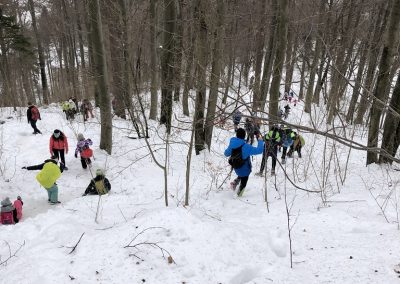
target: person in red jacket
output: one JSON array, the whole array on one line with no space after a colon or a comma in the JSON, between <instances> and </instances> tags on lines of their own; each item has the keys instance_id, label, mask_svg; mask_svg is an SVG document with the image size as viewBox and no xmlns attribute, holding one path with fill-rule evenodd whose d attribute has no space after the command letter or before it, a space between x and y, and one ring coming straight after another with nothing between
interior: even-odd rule
<instances>
[{"instance_id":1,"label":"person in red jacket","mask_svg":"<svg viewBox=\"0 0 400 284\"><path fill-rule=\"evenodd\" d=\"M68 143L67 138L63 132L62 133L59 129L55 129L50 139L50 141L49 148L51 156L55 156L59 161L61 158L61 162L63 165L63 169L65 170L69 170L66 166L65 159L65 154L68 154Z\"/></svg>"}]
</instances>

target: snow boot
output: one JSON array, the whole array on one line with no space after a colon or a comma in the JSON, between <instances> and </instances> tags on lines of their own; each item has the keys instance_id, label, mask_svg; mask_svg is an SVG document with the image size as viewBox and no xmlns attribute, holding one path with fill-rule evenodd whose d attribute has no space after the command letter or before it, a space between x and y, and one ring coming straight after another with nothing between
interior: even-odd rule
<instances>
[{"instance_id":1,"label":"snow boot","mask_svg":"<svg viewBox=\"0 0 400 284\"><path fill-rule=\"evenodd\" d=\"M258 172L254 174L257 176L262 177L263 176L263 172Z\"/></svg>"},{"instance_id":2,"label":"snow boot","mask_svg":"<svg viewBox=\"0 0 400 284\"><path fill-rule=\"evenodd\" d=\"M271 171L271 175L274 176L275 176L275 169L272 169Z\"/></svg>"},{"instance_id":3,"label":"snow boot","mask_svg":"<svg viewBox=\"0 0 400 284\"><path fill-rule=\"evenodd\" d=\"M286 162L285 159L282 159L281 163L283 166Z\"/></svg>"},{"instance_id":4,"label":"snow boot","mask_svg":"<svg viewBox=\"0 0 400 284\"><path fill-rule=\"evenodd\" d=\"M231 187L232 191L235 191L237 186L238 186L239 182L239 181L240 180L236 179L230 183L230 189Z\"/></svg>"}]
</instances>

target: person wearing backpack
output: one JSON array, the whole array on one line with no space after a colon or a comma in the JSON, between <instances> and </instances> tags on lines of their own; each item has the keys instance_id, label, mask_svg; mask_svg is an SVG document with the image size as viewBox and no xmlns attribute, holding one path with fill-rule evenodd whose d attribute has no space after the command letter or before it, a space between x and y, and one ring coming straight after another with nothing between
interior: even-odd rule
<instances>
[{"instance_id":1,"label":"person wearing backpack","mask_svg":"<svg viewBox=\"0 0 400 284\"><path fill-rule=\"evenodd\" d=\"M102 169L97 169L96 172L96 178L92 179L90 183L82 196L91 195L102 195L108 193L111 189L111 185L108 179L106 178Z\"/></svg>"},{"instance_id":2,"label":"person wearing backpack","mask_svg":"<svg viewBox=\"0 0 400 284\"><path fill-rule=\"evenodd\" d=\"M56 204L62 203L58 199L58 187L56 182L60 176L64 169L62 162L59 167L55 156L50 157L52 158L44 161L44 163L32 166L22 167L22 169L31 170L41 170L36 177L36 179L40 184L42 186L47 190L48 194L48 201L51 205Z\"/></svg>"},{"instance_id":3,"label":"person wearing backpack","mask_svg":"<svg viewBox=\"0 0 400 284\"><path fill-rule=\"evenodd\" d=\"M51 156L55 156L58 159L62 158L61 159L61 163L62 163L65 170L68 170L65 163L65 154L68 154L68 142L67 138L64 133L59 130L60 129L55 129L53 133L50 138L49 146L50 154Z\"/></svg>"},{"instance_id":4,"label":"person wearing backpack","mask_svg":"<svg viewBox=\"0 0 400 284\"><path fill-rule=\"evenodd\" d=\"M234 191L240 182L240 186L237 195L241 197L243 193L248 181L249 176L252 170L252 166L250 156L254 155L263 154L264 143L261 136L257 134L258 143L257 147L247 144L245 140L246 132L243 128L238 128L236 132L236 137L231 137L228 148L224 152L224 156L229 157L229 162L233 168L237 176L237 178L231 183L231 187Z\"/></svg>"},{"instance_id":5,"label":"person wearing backpack","mask_svg":"<svg viewBox=\"0 0 400 284\"><path fill-rule=\"evenodd\" d=\"M27 117L28 123L30 123L34 131L33 134L42 134L40 130L36 127L37 120L41 120L40 112L39 111L37 107L30 102L28 102Z\"/></svg>"},{"instance_id":6,"label":"person wearing backpack","mask_svg":"<svg viewBox=\"0 0 400 284\"><path fill-rule=\"evenodd\" d=\"M18 196L16 201L14 201L14 205L13 205L8 197L1 201L0 223L4 225L17 224L22 217L22 207L23 203L20 196Z\"/></svg>"},{"instance_id":7,"label":"person wearing backpack","mask_svg":"<svg viewBox=\"0 0 400 284\"><path fill-rule=\"evenodd\" d=\"M278 146L281 144L281 140L280 129L278 126L273 126L269 132L263 137L265 141L263 155L260 170L256 175L260 176L264 175L263 174L268 157L272 157L272 165L271 174L275 176L276 159L278 150Z\"/></svg>"},{"instance_id":8,"label":"person wearing backpack","mask_svg":"<svg viewBox=\"0 0 400 284\"><path fill-rule=\"evenodd\" d=\"M89 146L93 144L92 140L90 139L85 139L84 135L80 132L77 137L78 139L77 145L75 151L75 158L77 158L79 153L80 154L81 160L81 164L83 169L86 169L88 165L91 165L91 159L90 159L93 155L93 151L91 150Z\"/></svg>"}]
</instances>

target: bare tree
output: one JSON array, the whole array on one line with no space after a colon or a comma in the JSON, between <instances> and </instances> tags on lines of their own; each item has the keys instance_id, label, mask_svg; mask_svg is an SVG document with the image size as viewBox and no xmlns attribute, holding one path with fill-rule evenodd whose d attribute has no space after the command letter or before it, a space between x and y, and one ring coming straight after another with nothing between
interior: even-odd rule
<instances>
[{"instance_id":1,"label":"bare tree","mask_svg":"<svg viewBox=\"0 0 400 284\"><path fill-rule=\"evenodd\" d=\"M104 150L110 155L112 151L112 122L110 98L108 91L107 70L103 38L101 17L99 4L99 0L90 0L89 5L91 28L91 38L93 45L94 59L94 63L97 81L97 85L99 92L100 103L101 123L100 149Z\"/></svg>"}]
</instances>

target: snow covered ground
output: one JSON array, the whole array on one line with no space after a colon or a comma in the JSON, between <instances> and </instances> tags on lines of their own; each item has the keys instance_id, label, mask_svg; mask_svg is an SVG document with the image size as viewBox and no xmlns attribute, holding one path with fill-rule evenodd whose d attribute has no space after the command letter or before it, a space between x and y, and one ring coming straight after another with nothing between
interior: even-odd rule
<instances>
[{"instance_id":1,"label":"snow covered ground","mask_svg":"<svg viewBox=\"0 0 400 284\"><path fill-rule=\"evenodd\" d=\"M309 193L295 188L283 175L283 169L277 166L277 178L253 176L260 166L261 156L253 157L253 172L243 197L235 198L228 187L229 181L218 189L229 172L227 161L222 154L234 130L215 129L212 149L192 158L190 206L184 207L186 157L190 133L184 130L174 131L171 144L168 177L169 207L165 207L163 194L164 186L163 172L153 162L144 141L126 138L133 134L130 123L114 118L113 153L110 157L98 148L100 137L100 126L96 117L84 125L79 117L73 124L67 123L62 112L53 105L46 109L41 108L42 118L37 124L43 135L33 135L31 127L26 121L24 108L19 114L7 109L0 110L0 119L6 121L0 128L0 198L8 196L13 200L20 194L24 202L24 217L16 226L0 226L0 283L286 283L400 283L400 277L393 270L400 261L398 218L400 200L399 173L388 167L373 166L365 167L365 152L351 150L348 162L349 148L303 132L306 141L302 158L289 159L285 167L291 180L300 187L315 191L324 189L324 193ZM37 172L24 170L20 167L38 164L49 158L48 144L51 133L56 128L61 129L69 138L70 150L66 159L69 170L64 172L58 182L60 206L48 205L46 191L34 180ZM95 160L92 171L99 167L104 168L112 186L111 194L101 197L99 220L95 222L98 196L81 196L91 179L91 171L81 169L80 161L73 156L76 143L76 135L80 132L94 141ZM154 123L151 127L151 144L159 161L164 162L164 144L161 139L163 128ZM284 188L290 209L290 223L293 245L293 268L290 268L290 258ZM289 120L307 124L309 119L296 106ZM365 142L366 138L361 129L357 129L354 139ZM268 189L269 213L264 198L264 188ZM170 253L174 263L167 262ZM75 250L71 252L82 235L81 239Z\"/></svg>"}]
</instances>

